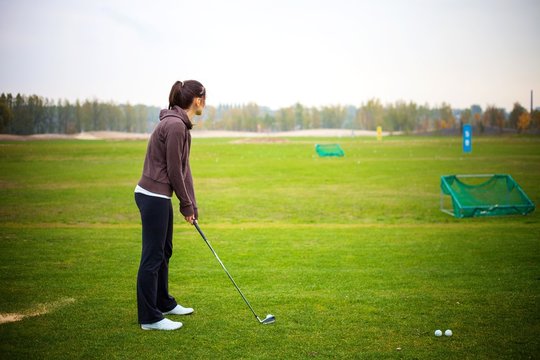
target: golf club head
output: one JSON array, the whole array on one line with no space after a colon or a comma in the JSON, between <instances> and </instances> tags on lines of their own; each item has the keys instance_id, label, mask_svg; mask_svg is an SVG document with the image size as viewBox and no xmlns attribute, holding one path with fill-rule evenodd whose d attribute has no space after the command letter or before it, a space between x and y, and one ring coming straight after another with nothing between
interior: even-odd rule
<instances>
[{"instance_id":1,"label":"golf club head","mask_svg":"<svg viewBox=\"0 0 540 360\"><path fill-rule=\"evenodd\" d=\"M270 314L268 314L264 320L258 320L263 324L271 324L275 322L275 316Z\"/></svg>"}]
</instances>

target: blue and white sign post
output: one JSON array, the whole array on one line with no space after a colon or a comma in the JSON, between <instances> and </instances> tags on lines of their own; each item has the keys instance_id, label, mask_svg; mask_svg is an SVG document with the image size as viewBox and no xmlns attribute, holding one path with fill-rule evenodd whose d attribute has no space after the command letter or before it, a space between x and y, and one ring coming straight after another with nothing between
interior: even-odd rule
<instances>
[{"instance_id":1,"label":"blue and white sign post","mask_svg":"<svg viewBox=\"0 0 540 360\"><path fill-rule=\"evenodd\" d=\"M466 153L471 153L472 151L472 126L469 124L467 124L463 126L463 152Z\"/></svg>"}]
</instances>

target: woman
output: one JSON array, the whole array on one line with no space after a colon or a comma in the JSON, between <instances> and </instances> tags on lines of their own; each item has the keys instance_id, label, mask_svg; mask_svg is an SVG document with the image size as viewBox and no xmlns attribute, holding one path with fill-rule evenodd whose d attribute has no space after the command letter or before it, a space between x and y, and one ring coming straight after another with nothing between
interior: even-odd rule
<instances>
[{"instance_id":1,"label":"woman","mask_svg":"<svg viewBox=\"0 0 540 360\"><path fill-rule=\"evenodd\" d=\"M184 82L177 81L172 87L169 97L169 108L160 112L160 122L153 131L148 143L142 176L135 190L135 200L140 212L142 221L142 252L137 281L138 320L143 330L175 330L182 327L182 323L166 319L164 315L189 315L195 310L179 305L168 292L168 270L169 260L172 254L173 214L171 199L173 191L180 203L180 212L188 223L193 224L198 215L189 160L191 141L190 130L193 124L192 120L195 115L201 115L205 105L206 90L199 81L189 80Z\"/></svg>"}]
</instances>

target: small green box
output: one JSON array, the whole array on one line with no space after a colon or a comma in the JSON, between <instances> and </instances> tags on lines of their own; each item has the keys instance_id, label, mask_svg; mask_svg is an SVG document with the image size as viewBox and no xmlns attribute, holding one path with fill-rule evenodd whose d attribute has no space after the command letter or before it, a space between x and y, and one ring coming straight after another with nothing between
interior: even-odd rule
<instances>
[{"instance_id":1,"label":"small green box","mask_svg":"<svg viewBox=\"0 0 540 360\"><path fill-rule=\"evenodd\" d=\"M316 151L320 157L326 157L333 156L342 157L345 155L344 151L339 144L316 144L315 147Z\"/></svg>"}]
</instances>

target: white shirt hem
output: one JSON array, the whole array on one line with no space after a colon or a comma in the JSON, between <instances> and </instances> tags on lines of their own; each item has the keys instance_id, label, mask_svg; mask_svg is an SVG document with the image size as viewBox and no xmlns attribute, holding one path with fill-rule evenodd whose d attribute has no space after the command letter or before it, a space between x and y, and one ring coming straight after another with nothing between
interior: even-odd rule
<instances>
[{"instance_id":1,"label":"white shirt hem","mask_svg":"<svg viewBox=\"0 0 540 360\"><path fill-rule=\"evenodd\" d=\"M149 196L157 197L171 200L171 197L164 195L151 192L137 185L134 192L136 193L140 193Z\"/></svg>"}]
</instances>

